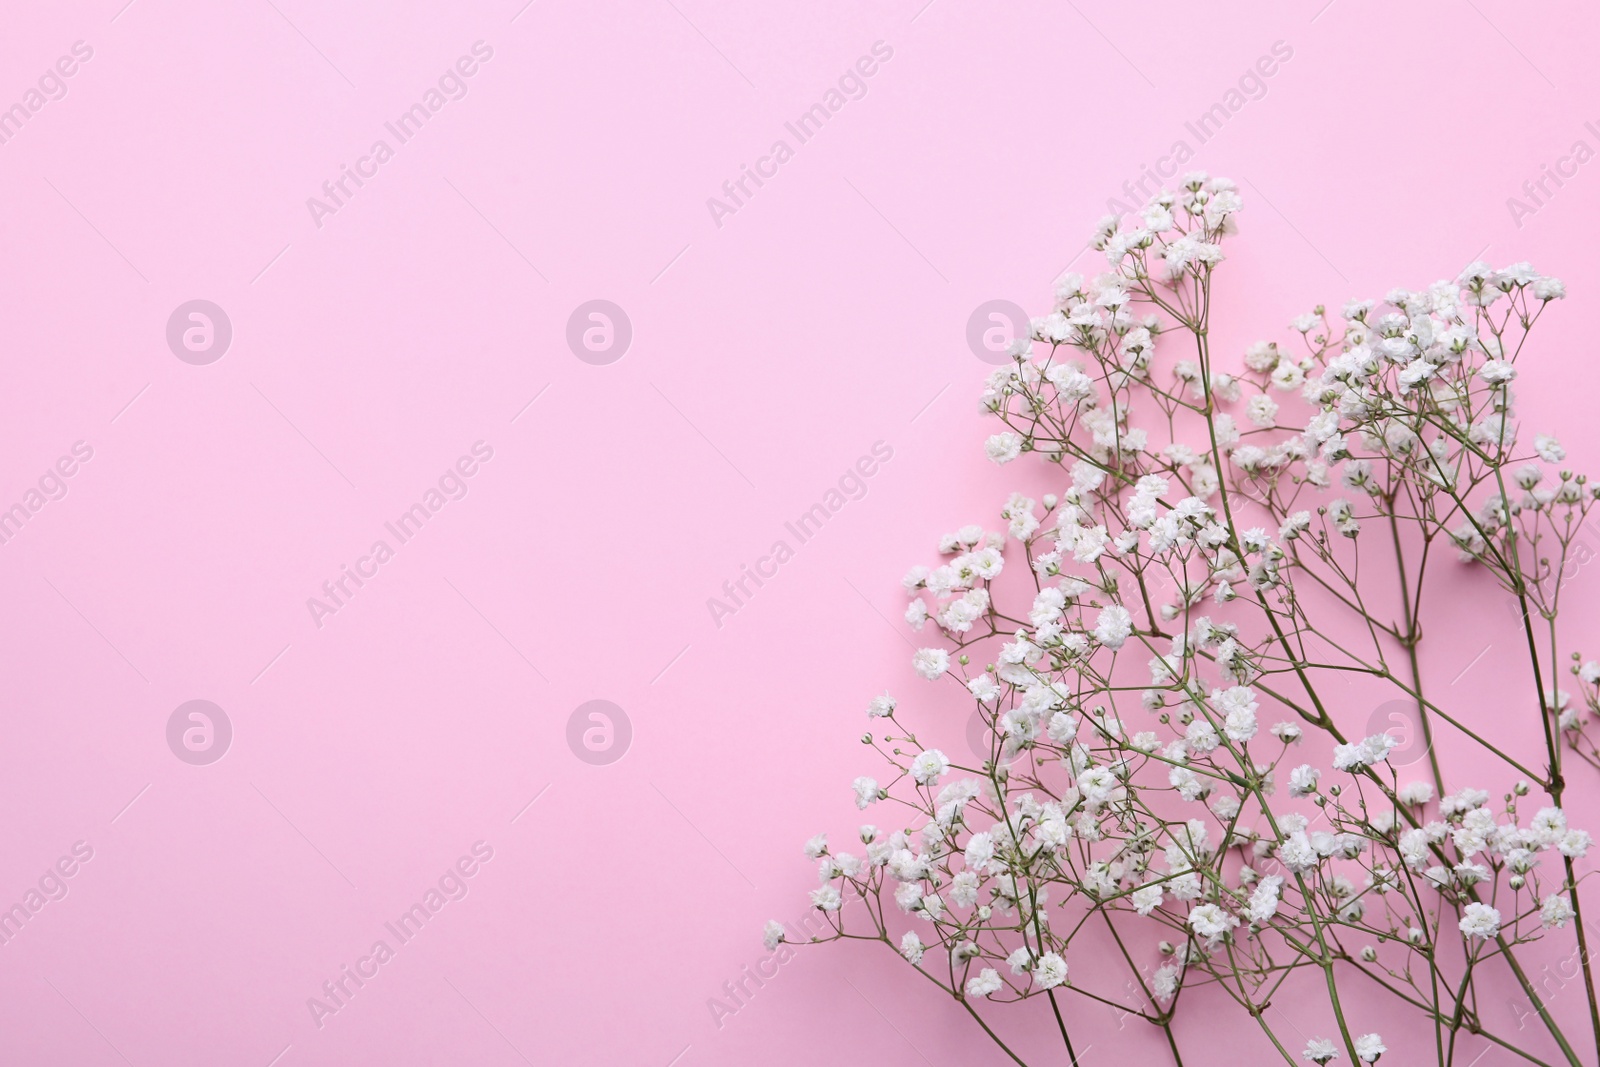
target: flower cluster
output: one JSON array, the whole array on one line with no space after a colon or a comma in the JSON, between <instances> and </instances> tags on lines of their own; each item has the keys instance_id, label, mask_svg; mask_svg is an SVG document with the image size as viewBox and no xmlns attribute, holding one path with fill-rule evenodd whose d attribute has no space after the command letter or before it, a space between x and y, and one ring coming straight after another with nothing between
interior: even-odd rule
<instances>
[{"instance_id":1,"label":"flower cluster","mask_svg":"<svg viewBox=\"0 0 1600 1067\"><path fill-rule=\"evenodd\" d=\"M967 525L940 540L940 562L908 572L906 622L924 638L911 663L921 679L964 688L982 720L988 750L969 759L923 742L888 693L869 702L867 736L889 770L852 782L853 802L872 819L847 849L818 836L805 845L821 881L810 897L839 938L884 941L982 1022L981 1005L1045 999L1070 1057L1073 1012L1057 1002L1070 994L1109 1004L1138 989L1136 1016L1164 1030L1177 1058L1173 1022L1186 989L1209 987L1240 1006L1286 1063L1297 1058L1265 1007L1302 972L1328 995L1328 1036L1310 1039L1299 1059L1377 1063L1387 1045L1348 1017L1337 991L1359 983L1414 1008L1445 1054L1462 1030L1494 1036L1476 1009L1483 982L1514 982L1539 1006L1517 951L1554 930L1583 939L1575 866L1592 843L1564 812L1561 734L1582 733L1553 684L1560 575L1596 493L1548 436L1521 450L1511 388L1526 334L1563 285L1520 264L1497 271L1475 263L1453 281L1346 305L1335 323L1321 307L1293 322L1298 345L1254 344L1225 369L1210 350L1211 281L1243 203L1232 182L1197 174L1132 217L1105 219L1096 235L1108 272L1060 279L1054 305L985 384L982 407L1005 426L984 447L998 465L1034 452L1050 464L1051 492L1010 495L993 525ZM1450 554L1485 568L1520 608L1533 664L1526 732L1547 749L1543 768L1525 766L1467 712L1442 706L1419 666L1422 590ZM1417 773L1391 762L1397 741L1346 710L1351 679L1412 704L1428 753ZM1505 767L1496 792L1453 780L1442 754L1466 743L1488 749ZM1539 1014L1567 1063L1580 1063L1573 1038ZM1580 667L1589 707L1600 710L1600 666Z\"/></svg>"}]
</instances>

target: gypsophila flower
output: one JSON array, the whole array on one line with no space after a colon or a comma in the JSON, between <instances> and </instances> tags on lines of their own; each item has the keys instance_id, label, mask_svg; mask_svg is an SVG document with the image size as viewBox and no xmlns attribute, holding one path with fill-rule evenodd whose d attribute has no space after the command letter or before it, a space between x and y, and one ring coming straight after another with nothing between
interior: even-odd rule
<instances>
[{"instance_id":1,"label":"gypsophila flower","mask_svg":"<svg viewBox=\"0 0 1600 1067\"><path fill-rule=\"evenodd\" d=\"M1277 338L1226 351L1221 313L1249 300L1211 301L1246 197L1228 180L1199 172L1101 222L1090 241L1104 263L1058 278L1045 309L981 385L989 459L1040 471L997 493L997 509L952 526L902 578L916 674L944 690L913 723L885 693L867 706L873 729L859 736L886 768L850 782L858 810L883 803L885 829L861 827L862 856L807 842L819 879L808 937L887 944L955 999L995 998L983 1013L1036 1012L1037 1038L1076 1041L1077 1015L1043 1003L1073 968L1085 988L1158 1006L1119 1017L1170 1028L1156 1043L1173 1047L1226 1027L1228 1011L1266 1040L1223 1050L1235 1062L1263 1062L1295 1044L1279 1004L1293 1004L1334 1038L1308 1041L1304 1061L1376 1063L1389 1050L1351 1014L1370 1006L1421 1033L1469 1030L1506 1050L1536 1047L1587 1048L1578 1013L1478 1011L1520 990L1541 959L1571 958L1586 987L1594 977L1575 940L1594 768L1600 768L1600 660L1571 655L1567 585L1593 558L1600 488L1553 435L1524 429L1519 371L1542 384L1561 376L1526 339L1565 285L1525 264L1473 264L1444 281L1311 308ZM1390 700L1405 706L1406 738L1450 739L1425 751L1376 730ZM1444 559L1488 573L1456 582ZM1399 100L1391 111L1416 127L1415 100ZM1328 970L1341 981L1361 994L1331 997ZM1229 994L1178 997L1188 982ZM1436 944L1443 933L1463 938L1465 952ZM773 951L785 940L769 923L762 940ZM1533 640L1495 637L1506 624ZM1531 675L1543 692L1508 683Z\"/></svg>"},{"instance_id":2,"label":"gypsophila flower","mask_svg":"<svg viewBox=\"0 0 1600 1067\"><path fill-rule=\"evenodd\" d=\"M1339 1053L1336 1046L1332 1041L1325 1039L1310 1039L1302 1053L1302 1057L1310 1062L1322 1065L1339 1058Z\"/></svg>"},{"instance_id":3,"label":"gypsophila flower","mask_svg":"<svg viewBox=\"0 0 1600 1067\"><path fill-rule=\"evenodd\" d=\"M1188 920L1190 927L1197 935L1209 939L1219 938L1238 925L1238 920L1215 904L1203 904L1191 910Z\"/></svg>"},{"instance_id":4,"label":"gypsophila flower","mask_svg":"<svg viewBox=\"0 0 1600 1067\"><path fill-rule=\"evenodd\" d=\"M991 436L986 445L987 456L994 462L1003 465L1015 459L1022 453L1023 439L1016 434L1007 432Z\"/></svg>"},{"instance_id":5,"label":"gypsophila flower","mask_svg":"<svg viewBox=\"0 0 1600 1067\"><path fill-rule=\"evenodd\" d=\"M1493 937L1498 933L1501 923L1501 914L1496 908L1483 903L1475 902L1467 905L1463 911L1459 924L1462 934L1468 937L1486 940Z\"/></svg>"},{"instance_id":6,"label":"gypsophila flower","mask_svg":"<svg viewBox=\"0 0 1600 1067\"><path fill-rule=\"evenodd\" d=\"M1550 894L1544 898L1540 908L1541 924L1546 927L1562 928L1573 918L1575 913L1568 894Z\"/></svg>"},{"instance_id":7,"label":"gypsophila flower","mask_svg":"<svg viewBox=\"0 0 1600 1067\"><path fill-rule=\"evenodd\" d=\"M1058 987L1068 980L1068 965L1058 953L1052 951L1042 954L1032 970L1032 976L1036 985L1043 990Z\"/></svg>"},{"instance_id":8,"label":"gypsophila flower","mask_svg":"<svg viewBox=\"0 0 1600 1067\"><path fill-rule=\"evenodd\" d=\"M1419 781L1410 783L1400 788L1396 794L1401 803L1414 806L1424 804L1433 798L1433 788L1431 783Z\"/></svg>"},{"instance_id":9,"label":"gypsophila flower","mask_svg":"<svg viewBox=\"0 0 1600 1067\"><path fill-rule=\"evenodd\" d=\"M983 968L979 973L968 980L965 990L968 996L983 997L998 991L1003 987L1003 981L995 970L991 968Z\"/></svg>"},{"instance_id":10,"label":"gypsophila flower","mask_svg":"<svg viewBox=\"0 0 1600 1067\"><path fill-rule=\"evenodd\" d=\"M951 761L938 749L929 749L920 753L912 762L910 773L913 779L921 785L931 785L936 783L939 777L949 770Z\"/></svg>"},{"instance_id":11,"label":"gypsophila flower","mask_svg":"<svg viewBox=\"0 0 1600 1067\"><path fill-rule=\"evenodd\" d=\"M830 884L811 891L810 897L814 907L825 912L831 912L839 910L842 900L839 890Z\"/></svg>"},{"instance_id":12,"label":"gypsophila flower","mask_svg":"<svg viewBox=\"0 0 1600 1067\"><path fill-rule=\"evenodd\" d=\"M1131 902L1140 915L1147 915L1162 903L1163 895L1161 884L1150 884L1142 887L1134 891L1130 897Z\"/></svg>"},{"instance_id":13,"label":"gypsophila flower","mask_svg":"<svg viewBox=\"0 0 1600 1067\"><path fill-rule=\"evenodd\" d=\"M1321 776L1321 771L1309 765L1300 765L1291 772L1289 778L1289 787L1290 795L1296 797L1306 796L1316 791L1317 783Z\"/></svg>"},{"instance_id":14,"label":"gypsophila flower","mask_svg":"<svg viewBox=\"0 0 1600 1067\"><path fill-rule=\"evenodd\" d=\"M946 650L934 648L923 648L916 651L913 657L912 665L917 674L926 679L933 680L945 673L949 666L949 655Z\"/></svg>"},{"instance_id":15,"label":"gypsophila flower","mask_svg":"<svg viewBox=\"0 0 1600 1067\"><path fill-rule=\"evenodd\" d=\"M1382 1040L1381 1036L1375 1033L1369 1033L1356 1038L1354 1042L1354 1049L1359 1060L1364 1063L1376 1063L1383 1054L1388 1051Z\"/></svg>"},{"instance_id":16,"label":"gypsophila flower","mask_svg":"<svg viewBox=\"0 0 1600 1067\"><path fill-rule=\"evenodd\" d=\"M1248 918L1254 923L1265 923L1274 917L1279 907L1282 878L1277 876L1269 876L1261 881L1251 894L1247 911Z\"/></svg>"},{"instance_id":17,"label":"gypsophila flower","mask_svg":"<svg viewBox=\"0 0 1600 1067\"><path fill-rule=\"evenodd\" d=\"M1128 610L1117 604L1101 609L1095 627L1095 637L1103 645L1112 649L1120 649L1132 633L1132 618Z\"/></svg>"},{"instance_id":18,"label":"gypsophila flower","mask_svg":"<svg viewBox=\"0 0 1600 1067\"><path fill-rule=\"evenodd\" d=\"M783 925L775 920L769 920L765 925L763 931L763 945L768 952L776 950L779 944L785 940L785 931Z\"/></svg>"}]
</instances>

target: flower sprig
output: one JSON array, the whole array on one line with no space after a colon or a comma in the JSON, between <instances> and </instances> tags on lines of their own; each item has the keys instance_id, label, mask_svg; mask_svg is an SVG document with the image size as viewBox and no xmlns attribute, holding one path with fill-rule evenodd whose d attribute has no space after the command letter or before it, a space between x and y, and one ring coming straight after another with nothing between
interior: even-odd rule
<instances>
[{"instance_id":1,"label":"flower sprig","mask_svg":"<svg viewBox=\"0 0 1600 1067\"><path fill-rule=\"evenodd\" d=\"M1521 263L1497 271L1475 262L1453 280L1297 317L1295 344L1257 343L1223 367L1210 349L1211 283L1243 202L1232 182L1196 173L1133 216L1104 220L1094 238L1109 267L1100 277L1063 276L1052 307L986 383L981 403L1003 426L984 446L998 465L1032 452L1052 465L1060 488L1039 498L1012 493L993 527L969 525L941 539L942 562L908 572L906 623L937 636L911 658L919 677L965 688L983 723L987 752L967 762L919 739L893 696L873 698L865 741L888 769L852 782L853 802L876 819L846 851L819 835L805 845L821 882L810 896L836 939L880 941L952 996L1018 1064L979 1006L1044 1000L1071 1061L1074 1000L1105 1004L1159 1028L1180 1065L1178 1010L1187 990L1208 987L1251 1018L1283 1061L1377 1063L1387 1044L1349 1018L1352 988L1412 1009L1445 1067L1469 1032L1533 1063L1546 1063L1479 1013L1488 989L1510 983L1532 1002L1564 1063L1582 1064L1578 1047L1600 1047L1600 1025L1575 870L1592 839L1567 819L1565 752L1600 763L1579 709L1556 686L1561 592L1600 488L1563 467L1565 451L1548 435L1521 445L1512 389L1529 331L1565 287ZM1544 745L1542 766L1514 757L1506 733L1435 693L1419 663L1424 599L1449 555L1484 570L1516 607L1532 683L1518 727ZM1573 1037L1558 1026L1518 957L1524 946L1552 935L1576 940L1594 1033ZM1367 733L1347 694L1352 679L1412 706L1428 761L1417 776L1391 763L1395 737ZM1295 1052L1267 1009L1289 984L1307 978L1326 996L1328 1033ZM1445 764L1463 745L1489 752L1501 766L1493 792ZM1600 665L1575 666L1587 708L1600 713ZM769 948L786 936L769 922Z\"/></svg>"}]
</instances>

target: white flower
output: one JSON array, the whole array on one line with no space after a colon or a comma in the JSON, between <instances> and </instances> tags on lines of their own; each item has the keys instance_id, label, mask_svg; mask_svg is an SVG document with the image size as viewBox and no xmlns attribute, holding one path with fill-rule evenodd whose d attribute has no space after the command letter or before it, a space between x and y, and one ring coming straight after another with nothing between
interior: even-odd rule
<instances>
[{"instance_id":1,"label":"white flower","mask_svg":"<svg viewBox=\"0 0 1600 1067\"><path fill-rule=\"evenodd\" d=\"M989 674L985 673L972 678L967 684L967 688L979 702L992 702L1001 695L1002 691L1000 687Z\"/></svg>"},{"instance_id":2,"label":"white flower","mask_svg":"<svg viewBox=\"0 0 1600 1067\"><path fill-rule=\"evenodd\" d=\"M967 982L965 991L968 996L987 996L1001 989L1004 982L993 968L985 968Z\"/></svg>"},{"instance_id":3,"label":"white flower","mask_svg":"<svg viewBox=\"0 0 1600 1067\"><path fill-rule=\"evenodd\" d=\"M1003 465L1015 459L1022 453L1023 437L1011 432L1003 432L989 437L985 445L986 454L995 464Z\"/></svg>"},{"instance_id":4,"label":"white flower","mask_svg":"<svg viewBox=\"0 0 1600 1067\"><path fill-rule=\"evenodd\" d=\"M1269 373L1276 365L1279 359L1279 351L1275 342L1261 341L1253 344L1246 349L1244 356L1245 365L1251 370L1260 373Z\"/></svg>"},{"instance_id":5,"label":"white flower","mask_svg":"<svg viewBox=\"0 0 1600 1067\"><path fill-rule=\"evenodd\" d=\"M1106 647L1116 650L1122 647L1132 632L1132 618L1127 609L1119 605L1112 605L1102 609L1099 614L1094 634L1097 640Z\"/></svg>"},{"instance_id":6,"label":"white flower","mask_svg":"<svg viewBox=\"0 0 1600 1067\"><path fill-rule=\"evenodd\" d=\"M1245 406L1246 416L1253 425L1265 428L1273 425L1279 410L1278 404L1265 394L1257 394L1250 397Z\"/></svg>"},{"instance_id":7,"label":"white flower","mask_svg":"<svg viewBox=\"0 0 1600 1067\"><path fill-rule=\"evenodd\" d=\"M1320 858L1304 831L1295 831L1278 847L1277 854L1279 859L1290 871L1298 873L1304 871L1316 865Z\"/></svg>"},{"instance_id":8,"label":"white flower","mask_svg":"<svg viewBox=\"0 0 1600 1067\"><path fill-rule=\"evenodd\" d=\"M912 665L917 674L926 679L933 680L945 673L949 666L950 658L947 650L935 648L920 648L913 654Z\"/></svg>"},{"instance_id":9,"label":"white flower","mask_svg":"<svg viewBox=\"0 0 1600 1067\"><path fill-rule=\"evenodd\" d=\"M804 853L807 858L814 860L819 858L827 852L827 841L826 834L818 834L807 840L804 846Z\"/></svg>"},{"instance_id":10,"label":"white flower","mask_svg":"<svg viewBox=\"0 0 1600 1067\"><path fill-rule=\"evenodd\" d=\"M1196 934L1209 940L1213 940L1222 936L1239 924L1237 919L1217 905L1208 903L1200 905L1191 910L1188 919L1189 926Z\"/></svg>"},{"instance_id":11,"label":"white flower","mask_svg":"<svg viewBox=\"0 0 1600 1067\"><path fill-rule=\"evenodd\" d=\"M1409 783L1399 789L1397 796L1401 803L1412 806L1424 804L1433 798L1433 787L1430 783L1423 781Z\"/></svg>"},{"instance_id":12,"label":"white flower","mask_svg":"<svg viewBox=\"0 0 1600 1067\"><path fill-rule=\"evenodd\" d=\"M864 810L867 806L878 799L878 783L875 779L865 776L861 776L854 779L852 783L858 809Z\"/></svg>"},{"instance_id":13,"label":"white flower","mask_svg":"<svg viewBox=\"0 0 1600 1067\"><path fill-rule=\"evenodd\" d=\"M907 931L902 937L900 945L900 954L913 965L919 964L923 956L924 946L917 934L913 931Z\"/></svg>"},{"instance_id":14,"label":"white flower","mask_svg":"<svg viewBox=\"0 0 1600 1067\"><path fill-rule=\"evenodd\" d=\"M1499 931L1501 923L1501 915L1498 910L1487 904L1476 902L1467 905L1458 926L1464 936L1487 940L1494 937Z\"/></svg>"},{"instance_id":15,"label":"white flower","mask_svg":"<svg viewBox=\"0 0 1600 1067\"><path fill-rule=\"evenodd\" d=\"M970 836L964 851L964 863L969 870L980 871L987 866L994 856L993 839L989 833L977 833Z\"/></svg>"},{"instance_id":16,"label":"white flower","mask_svg":"<svg viewBox=\"0 0 1600 1067\"><path fill-rule=\"evenodd\" d=\"M1068 978L1068 965L1058 953L1051 951L1043 954L1033 968L1032 975L1035 982L1040 988L1049 989L1062 985Z\"/></svg>"},{"instance_id":17,"label":"white flower","mask_svg":"<svg viewBox=\"0 0 1600 1067\"><path fill-rule=\"evenodd\" d=\"M1486 382L1492 385L1499 385L1509 382L1515 378L1517 373L1515 367L1509 362L1501 360L1488 360L1478 369L1478 376Z\"/></svg>"},{"instance_id":18,"label":"white flower","mask_svg":"<svg viewBox=\"0 0 1600 1067\"><path fill-rule=\"evenodd\" d=\"M1285 360L1278 363L1271 373L1270 379L1274 387L1286 392L1291 392L1300 388L1305 380L1304 372L1294 363Z\"/></svg>"},{"instance_id":19,"label":"white flower","mask_svg":"<svg viewBox=\"0 0 1600 1067\"><path fill-rule=\"evenodd\" d=\"M1316 791L1317 783L1321 776L1321 771L1308 764L1297 766L1290 774L1289 783L1289 790L1291 797L1300 798L1311 794Z\"/></svg>"},{"instance_id":20,"label":"white flower","mask_svg":"<svg viewBox=\"0 0 1600 1067\"><path fill-rule=\"evenodd\" d=\"M1220 743L1217 733L1209 721L1205 719L1196 719L1188 725L1185 734L1185 740L1192 751L1201 754L1206 754L1215 750Z\"/></svg>"},{"instance_id":21,"label":"white flower","mask_svg":"<svg viewBox=\"0 0 1600 1067\"><path fill-rule=\"evenodd\" d=\"M1564 927L1567 922L1572 919L1575 913L1569 898L1566 894L1550 894L1544 898L1540 910L1542 924L1546 927Z\"/></svg>"},{"instance_id":22,"label":"white flower","mask_svg":"<svg viewBox=\"0 0 1600 1067\"><path fill-rule=\"evenodd\" d=\"M1109 800L1118 787L1117 777L1104 767L1094 766L1086 769L1078 776L1077 785L1085 801L1092 805L1102 804Z\"/></svg>"},{"instance_id":23,"label":"white flower","mask_svg":"<svg viewBox=\"0 0 1600 1067\"><path fill-rule=\"evenodd\" d=\"M1356 1038L1354 1042L1354 1050L1362 1063L1376 1063L1383 1053L1388 1051L1379 1034L1375 1033L1369 1033Z\"/></svg>"},{"instance_id":24,"label":"white flower","mask_svg":"<svg viewBox=\"0 0 1600 1067\"><path fill-rule=\"evenodd\" d=\"M1544 435L1535 436L1534 446L1536 453L1545 461L1553 464L1562 462L1566 457L1566 453L1555 437Z\"/></svg>"},{"instance_id":25,"label":"white flower","mask_svg":"<svg viewBox=\"0 0 1600 1067\"><path fill-rule=\"evenodd\" d=\"M1157 970L1152 979L1152 990L1156 998L1160 1001L1169 1001L1176 993L1178 986L1178 980L1180 973L1176 967L1166 964Z\"/></svg>"},{"instance_id":26,"label":"white flower","mask_svg":"<svg viewBox=\"0 0 1600 1067\"><path fill-rule=\"evenodd\" d=\"M892 714L897 706L897 701L886 692L873 698L868 705L868 715L873 718L886 717Z\"/></svg>"},{"instance_id":27,"label":"white flower","mask_svg":"<svg viewBox=\"0 0 1600 1067\"><path fill-rule=\"evenodd\" d=\"M1131 895L1130 899L1135 908L1140 915L1148 915L1163 902L1163 887L1158 883L1144 886L1134 891Z\"/></svg>"},{"instance_id":28,"label":"white flower","mask_svg":"<svg viewBox=\"0 0 1600 1067\"><path fill-rule=\"evenodd\" d=\"M1310 1039L1302 1055L1304 1059L1320 1065L1324 1065L1339 1057L1339 1053L1333 1041L1326 1039Z\"/></svg>"},{"instance_id":29,"label":"white flower","mask_svg":"<svg viewBox=\"0 0 1600 1067\"><path fill-rule=\"evenodd\" d=\"M1225 717L1224 731L1231 740L1242 743L1251 740L1257 731L1256 712L1258 705L1253 690L1245 686L1235 686L1225 690L1213 690L1212 702Z\"/></svg>"},{"instance_id":30,"label":"white flower","mask_svg":"<svg viewBox=\"0 0 1600 1067\"><path fill-rule=\"evenodd\" d=\"M1275 916L1280 902L1280 889L1283 879L1278 876L1269 876L1261 881L1251 895L1248 907L1248 917L1252 923L1265 923Z\"/></svg>"},{"instance_id":31,"label":"white flower","mask_svg":"<svg viewBox=\"0 0 1600 1067\"><path fill-rule=\"evenodd\" d=\"M950 760L938 749L923 750L912 762L910 772L913 779L921 785L934 785L940 776L949 770Z\"/></svg>"},{"instance_id":32,"label":"white flower","mask_svg":"<svg viewBox=\"0 0 1600 1067\"><path fill-rule=\"evenodd\" d=\"M810 899L816 908L825 912L831 912L839 910L841 903L841 896L837 888L831 885L827 885L810 891Z\"/></svg>"},{"instance_id":33,"label":"white flower","mask_svg":"<svg viewBox=\"0 0 1600 1067\"><path fill-rule=\"evenodd\" d=\"M774 951L785 939L785 930L781 923L775 920L768 920L763 929L763 945L767 951Z\"/></svg>"},{"instance_id":34,"label":"white flower","mask_svg":"<svg viewBox=\"0 0 1600 1067\"><path fill-rule=\"evenodd\" d=\"M1532 290L1535 297L1543 301L1555 299L1563 299L1566 295L1566 289L1564 283L1559 279L1551 277L1540 277L1532 283Z\"/></svg>"},{"instance_id":35,"label":"white flower","mask_svg":"<svg viewBox=\"0 0 1600 1067\"><path fill-rule=\"evenodd\" d=\"M1370 766L1385 760L1389 752L1397 743L1394 738L1386 734L1375 734L1361 742L1335 745L1333 764L1336 769L1354 773L1363 767Z\"/></svg>"}]
</instances>

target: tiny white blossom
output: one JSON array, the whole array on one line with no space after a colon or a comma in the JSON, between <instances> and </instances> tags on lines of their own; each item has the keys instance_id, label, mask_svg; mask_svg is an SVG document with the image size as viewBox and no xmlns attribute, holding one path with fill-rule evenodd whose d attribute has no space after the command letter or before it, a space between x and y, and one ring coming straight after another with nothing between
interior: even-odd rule
<instances>
[{"instance_id":1,"label":"tiny white blossom","mask_svg":"<svg viewBox=\"0 0 1600 1067\"><path fill-rule=\"evenodd\" d=\"M1103 645L1114 650L1120 649L1132 633L1132 618L1127 609L1119 605L1112 605L1100 610L1095 629L1095 637Z\"/></svg>"},{"instance_id":2,"label":"tiny white blossom","mask_svg":"<svg viewBox=\"0 0 1600 1067\"><path fill-rule=\"evenodd\" d=\"M1379 1034L1375 1033L1370 1033L1356 1037L1354 1044L1354 1049L1359 1060L1364 1063L1376 1063L1383 1053L1388 1051Z\"/></svg>"},{"instance_id":3,"label":"tiny white blossom","mask_svg":"<svg viewBox=\"0 0 1600 1067\"><path fill-rule=\"evenodd\" d=\"M1462 934L1470 938L1478 938L1484 940L1492 938L1498 933L1501 923L1501 913L1490 905L1478 902L1474 902L1467 905L1463 912L1459 925Z\"/></svg>"},{"instance_id":4,"label":"tiny white blossom","mask_svg":"<svg viewBox=\"0 0 1600 1067\"><path fill-rule=\"evenodd\" d=\"M968 980L965 991L968 996L987 996L1001 989L1004 983L996 971L991 968L984 968L979 973Z\"/></svg>"},{"instance_id":5,"label":"tiny white blossom","mask_svg":"<svg viewBox=\"0 0 1600 1067\"><path fill-rule=\"evenodd\" d=\"M1050 989L1061 985L1068 980L1068 965L1058 953L1051 951L1043 954L1035 965L1032 974L1035 983L1042 989Z\"/></svg>"},{"instance_id":6,"label":"tiny white blossom","mask_svg":"<svg viewBox=\"0 0 1600 1067\"><path fill-rule=\"evenodd\" d=\"M1022 453L1023 438L1013 432L1003 432L990 437L984 446L988 457L997 464L1003 465L1015 459Z\"/></svg>"},{"instance_id":7,"label":"tiny white blossom","mask_svg":"<svg viewBox=\"0 0 1600 1067\"><path fill-rule=\"evenodd\" d=\"M1302 1057L1311 1062L1321 1065L1325 1065L1338 1058L1340 1055L1334 1042L1329 1039L1309 1039L1305 1049L1302 1053Z\"/></svg>"},{"instance_id":8,"label":"tiny white blossom","mask_svg":"<svg viewBox=\"0 0 1600 1067\"><path fill-rule=\"evenodd\" d=\"M914 653L912 664L917 674L926 679L935 680L948 670L950 659L949 654L945 649L931 648L921 648Z\"/></svg>"},{"instance_id":9,"label":"tiny white blossom","mask_svg":"<svg viewBox=\"0 0 1600 1067\"><path fill-rule=\"evenodd\" d=\"M939 777L949 770L951 761L938 749L923 750L912 762L910 772L913 779L921 785L930 785L936 783Z\"/></svg>"},{"instance_id":10,"label":"tiny white blossom","mask_svg":"<svg viewBox=\"0 0 1600 1067\"><path fill-rule=\"evenodd\" d=\"M1573 918L1575 913L1568 894L1550 894L1544 898L1540 909L1541 921L1543 926L1560 928Z\"/></svg>"}]
</instances>

